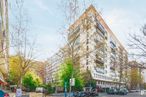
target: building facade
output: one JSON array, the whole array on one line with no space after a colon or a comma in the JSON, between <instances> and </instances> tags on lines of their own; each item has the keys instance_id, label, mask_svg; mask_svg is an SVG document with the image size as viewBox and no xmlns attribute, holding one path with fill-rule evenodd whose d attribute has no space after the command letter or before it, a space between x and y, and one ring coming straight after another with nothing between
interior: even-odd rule
<instances>
[{"instance_id":1,"label":"building facade","mask_svg":"<svg viewBox=\"0 0 146 97\"><path fill-rule=\"evenodd\" d=\"M8 41L9 43L8 38L8 4L7 0L0 0L0 84L3 84L6 76L7 76L8 72L8 48L9 50L8 43L9 45Z\"/></svg>"},{"instance_id":2,"label":"building facade","mask_svg":"<svg viewBox=\"0 0 146 97\"><path fill-rule=\"evenodd\" d=\"M59 80L56 75L57 75L57 74L59 71L61 67L62 62L63 64L63 59L61 49L60 51L51 57L45 62L46 64L45 63L46 67L46 71L45 69L46 73L45 72L46 76L46 83L50 83L57 82Z\"/></svg>"},{"instance_id":3,"label":"building facade","mask_svg":"<svg viewBox=\"0 0 146 97\"><path fill-rule=\"evenodd\" d=\"M101 16L92 5L91 5L74 23L70 26L68 30L69 32L68 39L69 43L75 44L73 46L74 52L78 54L78 56L80 71L83 72L87 70L87 69L90 70L93 80L94 78L97 82L97 86L102 87L108 87L117 86L124 83L126 79L123 79L126 74L127 64L128 59L127 56L127 52L123 46L105 22ZM50 68L55 68L55 66L60 67L57 65L61 65L59 61L56 65L51 65L52 67ZM50 71L49 72L50 67L47 67L45 68L49 68L47 72L49 73ZM52 63L51 61L50 64L54 64L55 61ZM55 55L54 58L50 58L52 59L56 59Z\"/></svg>"}]
</instances>

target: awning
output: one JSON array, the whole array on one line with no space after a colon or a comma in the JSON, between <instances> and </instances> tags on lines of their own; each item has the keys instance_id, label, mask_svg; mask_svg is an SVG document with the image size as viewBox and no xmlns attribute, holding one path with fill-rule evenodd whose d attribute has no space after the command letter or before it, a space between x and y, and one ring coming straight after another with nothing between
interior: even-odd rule
<instances>
[{"instance_id":1,"label":"awning","mask_svg":"<svg viewBox=\"0 0 146 97\"><path fill-rule=\"evenodd\" d=\"M0 85L7 85L8 83L4 81L4 80L0 78Z\"/></svg>"}]
</instances>

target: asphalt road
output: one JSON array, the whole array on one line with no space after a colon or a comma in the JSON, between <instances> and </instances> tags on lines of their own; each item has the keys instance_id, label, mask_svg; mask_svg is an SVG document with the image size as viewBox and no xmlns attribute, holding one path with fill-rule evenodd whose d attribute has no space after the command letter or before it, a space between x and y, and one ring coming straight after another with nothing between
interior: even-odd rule
<instances>
[{"instance_id":1,"label":"asphalt road","mask_svg":"<svg viewBox=\"0 0 146 97\"><path fill-rule=\"evenodd\" d=\"M128 93L128 95L109 95L105 93L100 93L99 96L96 97L146 97L146 93L143 95L141 95L137 92L133 93ZM63 93L54 95L52 96L44 96L40 93L31 92L31 93L28 93L28 94L21 97L25 97L64 97L64 94ZM11 93L10 97L16 97L15 96L15 94L13 94L13 96L12 95ZM29 96L27 95L29 94Z\"/></svg>"},{"instance_id":2,"label":"asphalt road","mask_svg":"<svg viewBox=\"0 0 146 97\"><path fill-rule=\"evenodd\" d=\"M134 92L136 93L129 93L126 95L111 95L104 93L100 93L99 96L96 97L146 97L146 92L144 95L140 95L140 93L138 92ZM64 97L64 95L62 94L56 94L58 95L48 96L51 97Z\"/></svg>"},{"instance_id":3,"label":"asphalt road","mask_svg":"<svg viewBox=\"0 0 146 97\"><path fill-rule=\"evenodd\" d=\"M104 94L100 94L99 97L146 97L146 94L142 95L139 95L141 94L137 92L135 93L129 93L126 95L110 95Z\"/></svg>"}]
</instances>

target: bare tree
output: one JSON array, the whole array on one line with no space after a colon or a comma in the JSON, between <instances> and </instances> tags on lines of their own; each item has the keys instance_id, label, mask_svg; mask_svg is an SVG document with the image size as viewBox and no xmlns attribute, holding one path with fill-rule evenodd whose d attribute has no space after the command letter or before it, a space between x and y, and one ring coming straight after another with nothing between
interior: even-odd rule
<instances>
[{"instance_id":1,"label":"bare tree","mask_svg":"<svg viewBox=\"0 0 146 97\"><path fill-rule=\"evenodd\" d=\"M14 8L17 8L12 10L15 10L16 12L17 13L13 14L15 21L12 25L11 38L11 44L13 47L15 53L18 58L18 62L17 60L16 64L19 65L20 69L20 74L18 84L19 85L21 86L22 84L22 79L26 73L32 65L32 63L34 59L34 47L35 43L32 39L32 41L29 41L28 34L29 27L29 23L30 19L27 16L26 12L24 8L24 0L15 0L15 3Z\"/></svg>"},{"instance_id":2,"label":"bare tree","mask_svg":"<svg viewBox=\"0 0 146 97\"><path fill-rule=\"evenodd\" d=\"M130 36L129 43L129 47L133 50L135 51L130 55L133 55L137 57L139 57L143 59L146 59L146 25L145 23L143 27L142 25L142 30L141 28L140 32L128 35Z\"/></svg>"},{"instance_id":3,"label":"bare tree","mask_svg":"<svg viewBox=\"0 0 146 97\"><path fill-rule=\"evenodd\" d=\"M75 46L77 50L77 45L76 47L77 41L75 41L79 39L79 35L75 35L73 36L72 34L72 37L69 30L66 30L63 32L65 36L64 37L66 40L66 44L65 48L64 48L61 50L64 55L65 58L70 58L72 60L73 64L72 67L73 65L73 69L75 64L76 64L76 67L79 62L78 63L77 58L79 58L79 56L77 52L75 52ZM66 17L65 19L67 24L65 28L65 30L67 26L68 28L76 19L77 18L79 5L78 4L78 0L71 0L67 1L65 0L63 6L63 10L65 13L65 17ZM74 74L74 72L72 72L72 74L71 78L73 78ZM69 92L71 92L71 84L70 87ZM70 38L71 37L73 38Z\"/></svg>"}]
</instances>

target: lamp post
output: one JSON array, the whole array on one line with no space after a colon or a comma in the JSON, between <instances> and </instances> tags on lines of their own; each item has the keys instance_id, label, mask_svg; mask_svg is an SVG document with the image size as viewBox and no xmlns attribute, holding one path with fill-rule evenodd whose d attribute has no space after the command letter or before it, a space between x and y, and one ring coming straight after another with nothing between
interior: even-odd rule
<instances>
[{"instance_id":1,"label":"lamp post","mask_svg":"<svg viewBox=\"0 0 146 97\"><path fill-rule=\"evenodd\" d=\"M67 97L67 82L65 80L64 87L64 97Z\"/></svg>"}]
</instances>

